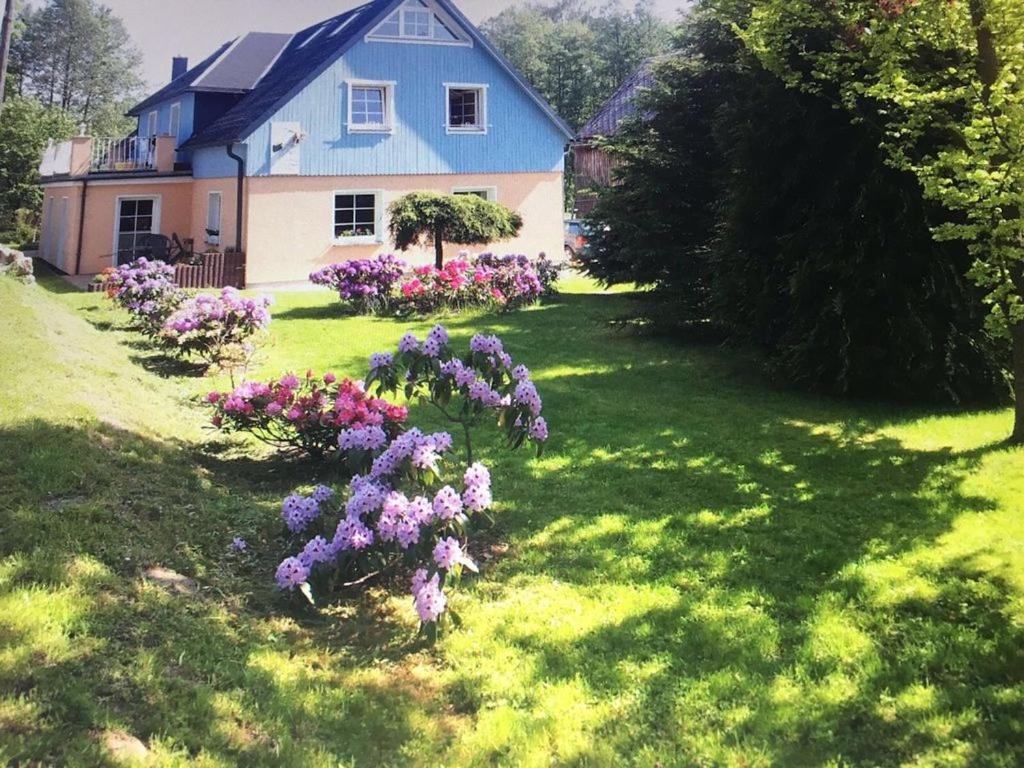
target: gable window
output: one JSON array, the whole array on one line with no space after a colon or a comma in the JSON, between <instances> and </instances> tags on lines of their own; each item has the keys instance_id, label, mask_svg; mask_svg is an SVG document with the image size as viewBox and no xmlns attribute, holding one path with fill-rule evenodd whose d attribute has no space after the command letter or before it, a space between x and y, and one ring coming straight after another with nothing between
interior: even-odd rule
<instances>
[{"instance_id":1,"label":"gable window","mask_svg":"<svg viewBox=\"0 0 1024 768\"><path fill-rule=\"evenodd\" d=\"M148 115L147 136L152 137L156 136L158 125L158 111L151 111Z\"/></svg>"},{"instance_id":2,"label":"gable window","mask_svg":"<svg viewBox=\"0 0 1024 768\"><path fill-rule=\"evenodd\" d=\"M390 132L393 127L394 101L394 83L386 82L358 82L349 82L348 115L348 128L350 132Z\"/></svg>"},{"instance_id":3,"label":"gable window","mask_svg":"<svg viewBox=\"0 0 1024 768\"><path fill-rule=\"evenodd\" d=\"M444 44L472 45L471 41L465 33L457 32L458 27L444 12L425 0L408 0L381 23L368 35L366 39L403 42L419 42Z\"/></svg>"},{"instance_id":4,"label":"gable window","mask_svg":"<svg viewBox=\"0 0 1024 768\"><path fill-rule=\"evenodd\" d=\"M486 133L487 129L486 112L486 86L469 84L446 84L447 119L446 126L449 133Z\"/></svg>"},{"instance_id":5,"label":"gable window","mask_svg":"<svg viewBox=\"0 0 1024 768\"><path fill-rule=\"evenodd\" d=\"M381 200L381 193L373 191L357 191L353 192L335 192L334 197L334 224L333 237L336 244L361 244L378 243L382 226L381 215L382 211Z\"/></svg>"},{"instance_id":6,"label":"gable window","mask_svg":"<svg viewBox=\"0 0 1024 768\"><path fill-rule=\"evenodd\" d=\"M453 189L453 195L469 195L476 196L488 201L497 202L497 189L494 187L483 187L477 188L463 187Z\"/></svg>"},{"instance_id":7,"label":"gable window","mask_svg":"<svg viewBox=\"0 0 1024 768\"><path fill-rule=\"evenodd\" d=\"M177 139L179 133L180 127L181 103L173 103L170 108L170 120L169 135Z\"/></svg>"},{"instance_id":8,"label":"gable window","mask_svg":"<svg viewBox=\"0 0 1024 768\"><path fill-rule=\"evenodd\" d=\"M207 218L205 232L205 243L213 245L218 245L220 241L222 197L221 192L209 192L208 197Z\"/></svg>"}]
</instances>

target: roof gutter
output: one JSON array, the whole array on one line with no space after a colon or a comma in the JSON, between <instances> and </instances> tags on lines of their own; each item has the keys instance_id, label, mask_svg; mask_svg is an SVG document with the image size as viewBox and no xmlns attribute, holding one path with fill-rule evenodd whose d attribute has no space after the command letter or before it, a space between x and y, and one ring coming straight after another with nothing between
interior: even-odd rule
<instances>
[{"instance_id":1,"label":"roof gutter","mask_svg":"<svg viewBox=\"0 0 1024 768\"><path fill-rule=\"evenodd\" d=\"M236 200L236 211L235 244L236 251L240 253L244 252L242 247L243 193L246 164L245 158L235 153L233 150L234 143L228 143L226 146L227 155L237 163Z\"/></svg>"}]
</instances>

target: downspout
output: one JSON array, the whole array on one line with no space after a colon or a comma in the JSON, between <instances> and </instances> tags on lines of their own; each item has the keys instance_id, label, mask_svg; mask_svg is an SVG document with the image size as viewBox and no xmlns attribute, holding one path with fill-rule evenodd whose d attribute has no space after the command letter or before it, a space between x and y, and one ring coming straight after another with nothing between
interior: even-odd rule
<instances>
[{"instance_id":1,"label":"downspout","mask_svg":"<svg viewBox=\"0 0 1024 768\"><path fill-rule=\"evenodd\" d=\"M243 187L245 175L245 158L233 152L234 143L229 143L226 147L227 155L237 163L236 204L236 212L235 243L236 251L240 253L244 252L242 248L242 243L243 197Z\"/></svg>"},{"instance_id":2,"label":"downspout","mask_svg":"<svg viewBox=\"0 0 1024 768\"><path fill-rule=\"evenodd\" d=\"M83 245L84 227L86 208L86 200L88 184L88 180L83 178L82 183L82 189L80 207L80 213L77 244L76 250L75 275L80 274Z\"/></svg>"}]
</instances>

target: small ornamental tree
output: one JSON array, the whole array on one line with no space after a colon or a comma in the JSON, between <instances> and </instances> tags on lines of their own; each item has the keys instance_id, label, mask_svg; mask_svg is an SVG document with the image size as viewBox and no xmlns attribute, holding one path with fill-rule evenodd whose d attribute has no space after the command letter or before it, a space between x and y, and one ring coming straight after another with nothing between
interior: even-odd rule
<instances>
[{"instance_id":1,"label":"small ornamental tree","mask_svg":"<svg viewBox=\"0 0 1024 768\"><path fill-rule=\"evenodd\" d=\"M515 237L523 226L521 216L502 205L485 200L475 195L447 195L429 192L415 192L396 200L389 208L391 235L397 248L404 251L425 241L433 244L435 251L435 267L440 270L444 267L443 250L445 243L464 245L481 245Z\"/></svg>"}]
</instances>

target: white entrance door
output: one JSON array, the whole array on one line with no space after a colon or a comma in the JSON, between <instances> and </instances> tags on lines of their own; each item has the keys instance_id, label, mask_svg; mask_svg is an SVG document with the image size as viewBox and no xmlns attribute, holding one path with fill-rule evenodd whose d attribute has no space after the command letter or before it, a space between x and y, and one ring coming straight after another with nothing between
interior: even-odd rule
<instances>
[{"instance_id":1,"label":"white entrance door","mask_svg":"<svg viewBox=\"0 0 1024 768\"><path fill-rule=\"evenodd\" d=\"M140 197L138 198L118 198L115 229L115 265L130 263L140 254L146 235L159 233L160 201L158 197Z\"/></svg>"}]
</instances>

